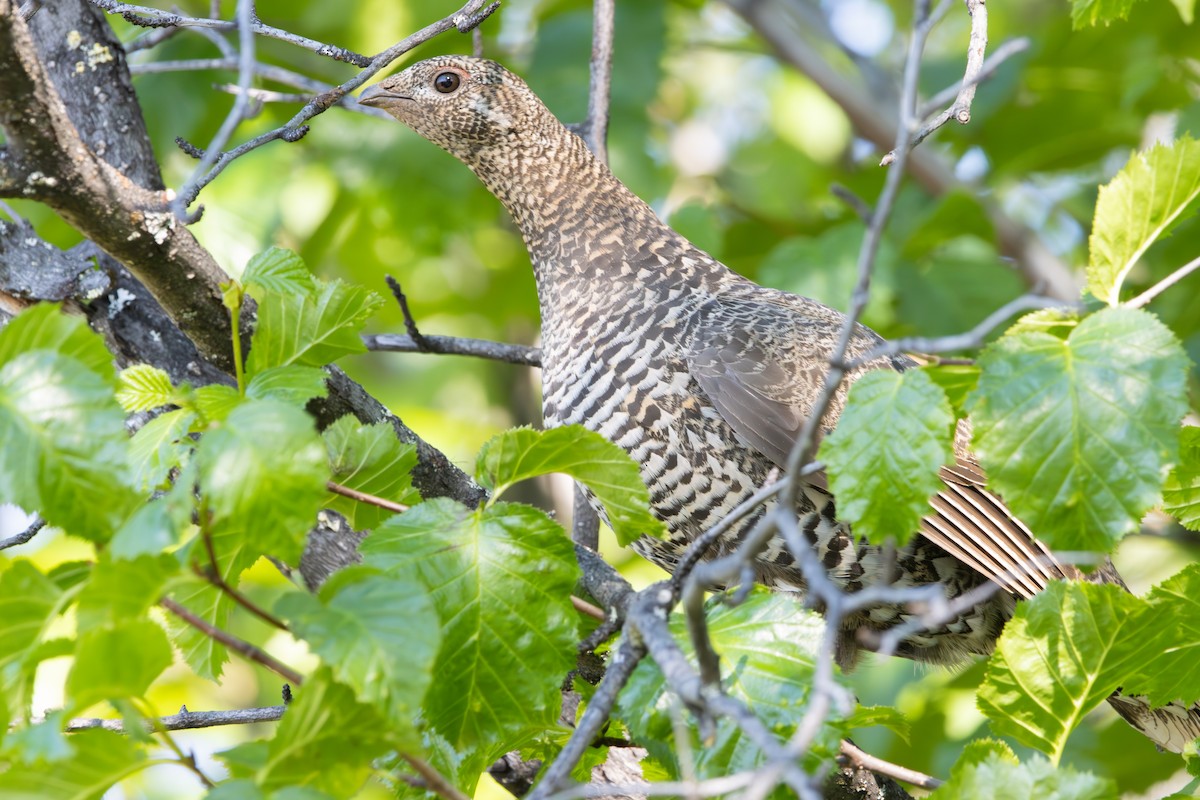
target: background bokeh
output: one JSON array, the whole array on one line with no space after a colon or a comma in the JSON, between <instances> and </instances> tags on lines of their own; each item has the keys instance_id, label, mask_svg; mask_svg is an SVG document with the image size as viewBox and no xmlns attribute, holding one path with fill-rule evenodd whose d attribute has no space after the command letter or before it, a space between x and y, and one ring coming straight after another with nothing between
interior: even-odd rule
<instances>
[{"instance_id":1,"label":"background bokeh","mask_svg":"<svg viewBox=\"0 0 1200 800\"><path fill-rule=\"evenodd\" d=\"M991 8L991 42L1027 35L1032 44L979 90L970 125L946 127L921 147L941 153L970 187L935 198L909 181L887 232L865 321L886 336L961 332L1027 288L1022 278L996 251L995 230L978 202L984 196L1033 229L1066 264L1082 266L1096 192L1137 148L1162 135L1200 134L1200 30L1164 0L1137 3L1128 22L1073 31L1066 3L1018 0ZM807 78L782 65L734 13L718 2L618 1L610 151L614 172L680 231L740 272L761 282L846 307L863 225L829 187L839 183L872 203L884 179L876 148L856 138L844 112ZM273 143L236 162L200 196L207 212L193 230L234 276L252 254L272 244L293 248L320 275L354 281L386 294L385 273L400 280L423 332L535 343L538 331L536 295L525 249L501 207L455 159L394 123L336 109L313 120L311 132L296 144ZM344 360L344 368L428 440L465 466L485 439L509 426L533 423L541 416L535 371L452 356L369 354ZM863 703L896 704L914 725L908 742L882 729L867 731L856 741L874 754L943 776L967 739L986 725L973 703L982 670L920 670L900 660L867 660L853 678ZM577 121L585 110L592 10L583 0L509 0L483 27L486 53L521 73L560 118ZM372 54L459 7L457 0L259 0L258 15L271 25ZM806 33L806 44L856 81L870 75L882 107L893 93L912 9L904 1L828 0L810 8L828 16L833 37ZM215 86L236 80L231 72L145 74L134 81L169 185L181 185L194 163L173 144L177 135L204 147L233 101ZM1177 758L1157 755L1105 707L1075 735L1064 762L1111 776L1129 793L1142 793L1177 770ZM162 713L277 703L278 687L271 677L234 660L219 687L200 682L178 666L152 693ZM1134 590L1141 590L1200 556L1197 538L1152 516L1143 535L1126 540L1116 558ZM957 5L932 36L920 84L927 96L961 78L969 21ZM1200 274L1172 289L1152 306L1200 361ZM1198 254L1200 226L1192 219L1149 252L1130 283L1143 288ZM354 70L279 42L259 39L259 58L335 84ZM112 793L117 796L169 798L199 795L188 774L167 768L151 770ZM214 46L186 31L133 61L216 57ZM32 556L44 565L89 555L87 546L57 537L4 554ZM16 202L45 238L65 247L78 235L42 207ZM269 105L237 132L240 141L285 122L299 105ZM203 757L238 740L236 729L179 735ZM470 52L471 38L451 32L408 55L406 62L444 52ZM49 662L38 679L48 707L68 667L63 659ZM283 579L260 563L250 592L268 602ZM653 569L608 546L607 551L638 583L654 579ZM293 666L304 667L304 652L278 634L267 648ZM401 312L390 303L372 323L373 332L402 331ZM561 483L530 488L529 500L562 504L567 488ZM254 619L234 614L234 632L263 636ZM141 32L112 18L125 41ZM187 2L186 12L205 15L208 3ZM481 793L503 794L485 782Z\"/></svg>"}]
</instances>

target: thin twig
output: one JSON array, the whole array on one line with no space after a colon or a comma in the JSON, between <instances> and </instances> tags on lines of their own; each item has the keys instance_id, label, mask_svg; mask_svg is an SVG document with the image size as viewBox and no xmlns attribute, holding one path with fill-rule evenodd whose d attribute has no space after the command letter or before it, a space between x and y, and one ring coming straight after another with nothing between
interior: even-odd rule
<instances>
[{"instance_id":1,"label":"thin twig","mask_svg":"<svg viewBox=\"0 0 1200 800\"><path fill-rule=\"evenodd\" d=\"M229 725L253 724L277 721L282 718L287 706L276 706L225 711L214 711L192 712L184 708L178 714L158 717L153 724L150 720L142 720L148 732L160 728L167 731L188 730ZM118 733L126 733L125 721L118 719L84 718L72 718L67 721L65 731L69 733L98 728Z\"/></svg>"},{"instance_id":2,"label":"thin twig","mask_svg":"<svg viewBox=\"0 0 1200 800\"><path fill-rule=\"evenodd\" d=\"M1164 291L1200 268L1200 256L1179 268L1147 290L1122 305L1128 308L1141 308L1147 304Z\"/></svg>"},{"instance_id":3,"label":"thin twig","mask_svg":"<svg viewBox=\"0 0 1200 800\"><path fill-rule=\"evenodd\" d=\"M221 155L221 151L232 136L234 131L247 116L250 100L248 90L255 74L255 34L254 27L255 13L253 0L238 0L236 14L239 45L238 84L241 91L235 96L233 105L189 178L177 192L172 202L173 212L178 219L190 224L198 219L202 209L193 214L188 209L203 186L206 175L214 168ZM93 0L104 4L108 0Z\"/></svg>"},{"instance_id":4,"label":"thin twig","mask_svg":"<svg viewBox=\"0 0 1200 800\"><path fill-rule=\"evenodd\" d=\"M867 769L873 772L923 788L932 790L941 786L945 782L915 770L892 763L867 753L849 741L843 740L841 744L841 752L853 765Z\"/></svg>"},{"instance_id":5,"label":"thin twig","mask_svg":"<svg viewBox=\"0 0 1200 800\"><path fill-rule=\"evenodd\" d=\"M327 489L332 493L397 513L401 513L409 510L410 506L392 501L350 488L332 481L327 481Z\"/></svg>"},{"instance_id":6,"label":"thin twig","mask_svg":"<svg viewBox=\"0 0 1200 800\"><path fill-rule=\"evenodd\" d=\"M1005 42L994 50L993 54L986 59L978 74L973 77L976 86L992 77L1000 66L1011 57L1029 49L1032 41L1026 37L1020 37ZM923 118L930 116L946 105L956 101L966 79L946 88L928 100L920 107L917 116Z\"/></svg>"},{"instance_id":7,"label":"thin twig","mask_svg":"<svg viewBox=\"0 0 1200 800\"><path fill-rule=\"evenodd\" d=\"M197 573L236 602L236 603L268 624L282 631L290 631L289 627L281 620L260 607L228 583L221 574L218 560L209 526L205 522L202 514L202 527L201 534L209 560L208 567L194 566Z\"/></svg>"},{"instance_id":8,"label":"thin twig","mask_svg":"<svg viewBox=\"0 0 1200 800\"><path fill-rule=\"evenodd\" d=\"M364 335L362 339L368 350L375 351L454 355L477 357L522 366L541 367L541 348L468 338L430 335L422 335L422 343L418 344L409 335L387 334L373 335Z\"/></svg>"},{"instance_id":9,"label":"thin twig","mask_svg":"<svg viewBox=\"0 0 1200 800\"><path fill-rule=\"evenodd\" d=\"M980 348L991 334L1013 316L1024 311L1049 308L1069 308L1068 304L1056 299L1035 294L1026 294L1012 300L994 311L972 329L966 332L942 337L907 337L886 342L850 362L846 367L853 369L869 363L876 359L906 353L932 354Z\"/></svg>"},{"instance_id":10,"label":"thin twig","mask_svg":"<svg viewBox=\"0 0 1200 800\"><path fill-rule=\"evenodd\" d=\"M238 28L238 23L220 19L191 17L148 7L116 2L112 0L88 0L95 6L111 14L118 14L131 24L153 28L198 28L221 31L230 31ZM254 34L276 39L304 48L322 56L364 67L371 63L368 57L347 49L312 40L296 34L267 25L254 17L250 31Z\"/></svg>"},{"instance_id":11,"label":"thin twig","mask_svg":"<svg viewBox=\"0 0 1200 800\"><path fill-rule=\"evenodd\" d=\"M984 64L984 56L987 44L987 10L985 0L966 0L967 10L971 17L971 29L967 55L967 64L961 86L953 103L927 123L908 140L908 147L915 147L932 133L944 125L952 118L964 125L970 122L971 107ZM884 156L880 163L881 167L895 163L901 145L897 147ZM947 6L943 3L930 17L930 24L927 29L932 27ZM903 124L899 127L907 134L909 128Z\"/></svg>"},{"instance_id":12,"label":"thin twig","mask_svg":"<svg viewBox=\"0 0 1200 800\"><path fill-rule=\"evenodd\" d=\"M38 517L23 531L0 541L0 551L28 543L47 525L46 521Z\"/></svg>"},{"instance_id":13,"label":"thin twig","mask_svg":"<svg viewBox=\"0 0 1200 800\"><path fill-rule=\"evenodd\" d=\"M392 275L385 275L385 281L389 287L401 311L408 336L414 343L424 351L429 352L429 347L424 337L420 332L414 317L411 312L407 298L399 282Z\"/></svg>"},{"instance_id":14,"label":"thin twig","mask_svg":"<svg viewBox=\"0 0 1200 800\"><path fill-rule=\"evenodd\" d=\"M400 753L401 757L421 776L425 783L425 788L437 794L446 800L471 800L468 796L459 790L429 763L421 758L405 753Z\"/></svg>"},{"instance_id":15,"label":"thin twig","mask_svg":"<svg viewBox=\"0 0 1200 800\"><path fill-rule=\"evenodd\" d=\"M598 607L572 594L570 598L575 609L581 613L605 623L608 618L605 612Z\"/></svg>"},{"instance_id":16,"label":"thin twig","mask_svg":"<svg viewBox=\"0 0 1200 800\"><path fill-rule=\"evenodd\" d=\"M182 620L214 640L226 646L250 660L260 664L293 684L298 685L303 684L303 677L261 649L222 630L197 616L171 598L163 597L158 603Z\"/></svg>"},{"instance_id":17,"label":"thin twig","mask_svg":"<svg viewBox=\"0 0 1200 800\"><path fill-rule=\"evenodd\" d=\"M614 0L593 0L593 37L589 71L590 75L587 117L578 127L579 134L600 161L607 164L607 136L611 88L615 4Z\"/></svg>"}]
</instances>

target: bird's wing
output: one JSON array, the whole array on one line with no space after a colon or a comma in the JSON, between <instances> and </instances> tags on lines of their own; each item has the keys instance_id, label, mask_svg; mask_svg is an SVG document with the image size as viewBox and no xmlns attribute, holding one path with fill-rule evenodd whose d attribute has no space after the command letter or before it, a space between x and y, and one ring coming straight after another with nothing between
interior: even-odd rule
<instances>
[{"instance_id":1,"label":"bird's wing","mask_svg":"<svg viewBox=\"0 0 1200 800\"><path fill-rule=\"evenodd\" d=\"M781 293L774 302L721 298L711 300L694 316L687 357L689 372L723 418L746 444L782 467L823 386L831 351L840 333L843 317L822 305ZM1059 562L986 486L984 471L967 450L969 430L963 423L956 438L956 462L940 471L946 487L931 499L931 512L921 523L922 534L957 559L1014 594L1028 598L1045 588L1050 579L1079 576L1076 570ZM853 336L848 358L852 359L874 348L881 340L863 327ZM845 388L836 393L818 436L832 428L845 405ZM871 367L905 368L907 362L882 360ZM825 489L825 475L819 474L809 480ZM864 370L851 373L852 380Z\"/></svg>"}]
</instances>

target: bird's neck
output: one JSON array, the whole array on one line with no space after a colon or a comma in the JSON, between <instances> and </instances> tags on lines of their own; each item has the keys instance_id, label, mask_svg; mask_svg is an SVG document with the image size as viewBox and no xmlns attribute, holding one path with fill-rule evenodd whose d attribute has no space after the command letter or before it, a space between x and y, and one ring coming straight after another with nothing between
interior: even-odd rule
<instances>
[{"instance_id":1,"label":"bird's neck","mask_svg":"<svg viewBox=\"0 0 1200 800\"><path fill-rule=\"evenodd\" d=\"M519 147L505 147L503 161L481 153L472 168L491 192L503 203L520 229L532 259L544 310L553 285L567 283L586 286L596 291L617 291L635 285L640 292L660 286L665 290L682 283L705 284L723 280L727 270L665 225L649 206L624 186L576 135L561 127L540 138L523 140Z\"/></svg>"}]
</instances>

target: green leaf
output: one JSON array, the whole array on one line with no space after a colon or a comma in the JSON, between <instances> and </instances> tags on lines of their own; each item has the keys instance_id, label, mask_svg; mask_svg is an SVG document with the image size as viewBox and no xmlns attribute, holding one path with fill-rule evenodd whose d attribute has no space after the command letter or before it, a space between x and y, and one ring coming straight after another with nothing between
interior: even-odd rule
<instances>
[{"instance_id":1,"label":"green leaf","mask_svg":"<svg viewBox=\"0 0 1200 800\"><path fill-rule=\"evenodd\" d=\"M221 384L210 384L196 389L189 398L192 405L199 414L209 423L224 421L243 401L236 388Z\"/></svg>"},{"instance_id":2,"label":"green leaf","mask_svg":"<svg viewBox=\"0 0 1200 800\"><path fill-rule=\"evenodd\" d=\"M74 757L75 752L64 729L67 716L64 709L47 713L42 721L31 725L19 726L7 731L4 741L4 747L0 752L4 757L27 763L39 763L40 767L48 763L63 761Z\"/></svg>"},{"instance_id":3,"label":"green leaf","mask_svg":"<svg viewBox=\"0 0 1200 800\"><path fill-rule=\"evenodd\" d=\"M1007 625L988 664L986 676L977 696L979 708L992 722L993 730L1044 752L1057 764L1064 750L1068 736L1086 713L1097 706L1139 667L1153 641L1142 624L1145 603L1117 586L1074 582L1054 582L1040 595L1018 605L1014 617Z\"/></svg>"},{"instance_id":4,"label":"green leaf","mask_svg":"<svg viewBox=\"0 0 1200 800\"><path fill-rule=\"evenodd\" d=\"M197 417L196 412L179 409L164 413L146 423L130 440L129 449L130 462L136 474L135 483L143 492L164 486L171 470L182 464L196 443L189 437L189 432Z\"/></svg>"},{"instance_id":5,"label":"green leaf","mask_svg":"<svg viewBox=\"0 0 1200 800\"><path fill-rule=\"evenodd\" d=\"M325 449L310 417L301 410L276 400L247 400L231 412L225 421L204 435L195 456L204 506L210 511L214 543L227 577L235 577L261 554L268 553L290 563L298 563L307 533L312 527L326 493L328 477ZM233 557L240 549L246 555Z\"/></svg>"},{"instance_id":6,"label":"green leaf","mask_svg":"<svg viewBox=\"0 0 1200 800\"><path fill-rule=\"evenodd\" d=\"M41 639L56 613L63 592L49 579L28 562L23 560L14 562L0 577L0 668L25 657Z\"/></svg>"},{"instance_id":7,"label":"green leaf","mask_svg":"<svg viewBox=\"0 0 1200 800\"><path fill-rule=\"evenodd\" d=\"M76 710L82 710L100 701L143 697L150 685L172 662L172 649L162 628L150 620L124 621L120 626L82 631L77 641L74 663L67 679L67 694Z\"/></svg>"},{"instance_id":8,"label":"green leaf","mask_svg":"<svg viewBox=\"0 0 1200 800\"><path fill-rule=\"evenodd\" d=\"M88 370L94 373L108 386L115 386L116 374L111 353L107 350L101 337L93 332L82 317L67 314L61 311L61 305L54 303L41 303L25 310L5 326L0 334L0 366L6 364L20 354L40 350L50 351L79 362Z\"/></svg>"},{"instance_id":9,"label":"green leaf","mask_svg":"<svg viewBox=\"0 0 1200 800\"><path fill-rule=\"evenodd\" d=\"M266 791L256 785L252 780L224 780L205 796L205 800L337 800L330 795L310 787L284 787L274 791Z\"/></svg>"},{"instance_id":10,"label":"green leaf","mask_svg":"<svg viewBox=\"0 0 1200 800\"><path fill-rule=\"evenodd\" d=\"M1176 517L1180 524L1193 531L1200 531L1200 427L1184 427L1181 432L1179 462L1166 479L1163 486L1163 505L1166 512Z\"/></svg>"},{"instance_id":11,"label":"green leaf","mask_svg":"<svg viewBox=\"0 0 1200 800\"><path fill-rule=\"evenodd\" d=\"M43 349L12 356L0 369L0 453L0 502L11 502L30 511L37 510L48 523L94 541L106 541L139 500L130 489L126 455L128 442L122 412L114 400L111 385L76 359ZM4 342L15 321L0 333L0 343Z\"/></svg>"},{"instance_id":12,"label":"green leaf","mask_svg":"<svg viewBox=\"0 0 1200 800\"><path fill-rule=\"evenodd\" d=\"M1187 25L1191 25L1194 19L1195 0L1170 0L1177 9L1183 22Z\"/></svg>"},{"instance_id":13,"label":"green leaf","mask_svg":"<svg viewBox=\"0 0 1200 800\"><path fill-rule=\"evenodd\" d=\"M1153 706L1177 702L1189 706L1200 699L1200 564L1193 563L1172 577L1155 586L1146 598L1150 605L1148 615L1142 624L1143 630L1156 632L1155 639L1159 646L1148 655L1138 678L1125 681L1122 688L1128 695L1146 695Z\"/></svg>"},{"instance_id":14,"label":"green leaf","mask_svg":"<svg viewBox=\"0 0 1200 800\"><path fill-rule=\"evenodd\" d=\"M412 570L396 566L388 574L366 567L349 567L336 573L322 586L319 599L303 590L286 594L275 604L276 612L286 619L293 634L304 640L331 670L335 680L351 688L359 702L372 706L386 718L392 735L414 749L421 745L415 725L425 693L432 681L432 668L441 639L439 618L427 591Z\"/></svg>"},{"instance_id":15,"label":"green leaf","mask_svg":"<svg viewBox=\"0 0 1200 800\"><path fill-rule=\"evenodd\" d=\"M145 755L129 738L117 733L101 730L85 730L71 736L70 743L74 751L72 757L54 762L54 769L46 769L43 763L14 766L0 776L0 798L6 800L99 800L111 786L149 765Z\"/></svg>"},{"instance_id":16,"label":"green leaf","mask_svg":"<svg viewBox=\"0 0 1200 800\"><path fill-rule=\"evenodd\" d=\"M815 661L820 651L825 624L817 614L803 610L794 597L759 588L737 607L712 601L707 616L711 641L721 660L722 688L746 704L785 743L803 715L807 705ZM618 700L616 716L627 725L635 741L648 749L651 755L669 769L672 778L682 777L672 713L687 713L675 704L657 665L651 660L641 661ZM697 778L716 777L754 768L765 762L765 755L731 720L719 719L712 741L701 743L695 726L688 726ZM837 725L824 726L809 759L812 768L822 756L832 756L842 733ZM675 613L669 619L672 633L691 661L693 652L683 616Z\"/></svg>"},{"instance_id":17,"label":"green leaf","mask_svg":"<svg viewBox=\"0 0 1200 800\"><path fill-rule=\"evenodd\" d=\"M359 334L365 322L382 305L383 299L366 288L335 282L321 285L313 295L288 295L269 293L260 300L257 325L247 366L247 374L253 376L269 368L290 365L321 367L346 354L366 352Z\"/></svg>"},{"instance_id":18,"label":"green leaf","mask_svg":"<svg viewBox=\"0 0 1200 800\"><path fill-rule=\"evenodd\" d=\"M927 374L934 383L941 387L957 417L966 416L966 406L968 395L977 388L980 372L979 367L975 365L954 365L939 364L919 368Z\"/></svg>"},{"instance_id":19,"label":"green leaf","mask_svg":"<svg viewBox=\"0 0 1200 800\"><path fill-rule=\"evenodd\" d=\"M167 372L147 364L136 364L119 372L116 399L126 412L148 411L177 402L174 389Z\"/></svg>"},{"instance_id":20,"label":"green leaf","mask_svg":"<svg viewBox=\"0 0 1200 800\"><path fill-rule=\"evenodd\" d=\"M106 554L115 559L131 559L144 554L157 555L164 550L175 547L191 528L195 501L192 490L195 485L194 470L189 464L182 471L171 488L164 494L153 499L134 512L113 537Z\"/></svg>"},{"instance_id":21,"label":"green leaf","mask_svg":"<svg viewBox=\"0 0 1200 800\"><path fill-rule=\"evenodd\" d=\"M108 553L93 566L89 579L77 597L77 626L80 631L89 631L103 627L114 626L145 618L149 610L160 598L167 580L180 570L179 562L169 554L144 555L128 560L115 560Z\"/></svg>"},{"instance_id":22,"label":"green leaf","mask_svg":"<svg viewBox=\"0 0 1200 800\"><path fill-rule=\"evenodd\" d=\"M325 381L325 373L318 367L284 366L267 369L253 376L246 387L246 397L260 399L273 399L300 407L305 406L310 399L327 396L328 392Z\"/></svg>"},{"instance_id":23,"label":"green leaf","mask_svg":"<svg viewBox=\"0 0 1200 800\"><path fill-rule=\"evenodd\" d=\"M1023 800L1028 797L1043 800L1114 800L1119 794L1111 781L1086 773L1077 772L1069 767L1056 768L1043 758L1035 757L1025 764L1020 763L1006 744L992 740L979 740L969 743L952 769L950 779L930 796L935 800Z\"/></svg>"},{"instance_id":24,"label":"green leaf","mask_svg":"<svg viewBox=\"0 0 1200 800\"><path fill-rule=\"evenodd\" d=\"M1110 307L1084 319L1064 340L1046 333L1028 332L1007 335L985 350L978 362L983 370L978 387L970 399L975 450L988 474L991 487L1003 496L1010 508L1052 548L1108 550L1112 543L1137 526L1144 513L1159 502L1164 473L1176 459L1180 420L1187 409L1185 384L1188 361L1175 337L1152 315L1144 311Z\"/></svg>"},{"instance_id":25,"label":"green leaf","mask_svg":"<svg viewBox=\"0 0 1200 800\"><path fill-rule=\"evenodd\" d=\"M930 512L929 500L943 485L938 475L941 466L954 461L953 436L955 418L943 390L922 370L899 371L879 370L862 375L851 387L845 408L834 431L820 444L819 459L826 463L840 518L851 523L855 535L877 543L890 539L903 546L917 531L921 518Z\"/></svg>"},{"instance_id":26,"label":"green leaf","mask_svg":"<svg viewBox=\"0 0 1200 800\"><path fill-rule=\"evenodd\" d=\"M475 512L445 498L436 498L391 518L364 540L360 550L368 567L414 569L430 594L442 623L442 644L432 671L438 678L425 699L426 718L454 749L480 748L492 759L519 745L522 738L555 725L560 710L562 677L574 666L578 619L569 599L578 574L573 547L562 528L542 512L527 506L499 502Z\"/></svg>"},{"instance_id":27,"label":"green leaf","mask_svg":"<svg viewBox=\"0 0 1200 800\"><path fill-rule=\"evenodd\" d=\"M1200 142L1186 137L1168 145L1156 145L1143 153L1135 154L1111 182L1100 188L1089 246L1088 290L1099 299L1113 306L1119 304L1122 285L1129 272L1150 245L1167 234L1174 225L1193 209L1193 202L1200 193Z\"/></svg>"},{"instance_id":28,"label":"green leaf","mask_svg":"<svg viewBox=\"0 0 1200 800\"><path fill-rule=\"evenodd\" d=\"M172 614L168 614L167 619L172 641L186 662L196 674L209 680L216 681L220 679L224 663L229 659L226 646ZM222 591L205 579L191 575L181 575L172 584L172 598L193 614L219 629L224 629L235 603L227 593Z\"/></svg>"},{"instance_id":29,"label":"green leaf","mask_svg":"<svg viewBox=\"0 0 1200 800\"><path fill-rule=\"evenodd\" d=\"M246 265L241 278L242 283L256 300L261 300L268 293L275 293L287 295L303 295L313 292L316 287L316 281L301 257L292 251L277 247L272 247L253 256Z\"/></svg>"},{"instance_id":30,"label":"green leaf","mask_svg":"<svg viewBox=\"0 0 1200 800\"><path fill-rule=\"evenodd\" d=\"M543 431L521 428L504 432L485 443L477 459L476 479L486 488L492 491L494 500L513 484L532 477L553 473L564 473L585 485L601 502L606 512L606 520L623 546L643 535L660 536L665 526L649 512L649 493L642 481L638 467L625 451L597 434L575 425Z\"/></svg>"},{"instance_id":31,"label":"green leaf","mask_svg":"<svg viewBox=\"0 0 1200 800\"><path fill-rule=\"evenodd\" d=\"M1126 19L1136 0L1072 0L1072 25L1077 30L1087 25L1095 26L1099 21L1108 24L1119 19Z\"/></svg>"},{"instance_id":32,"label":"green leaf","mask_svg":"<svg viewBox=\"0 0 1200 800\"><path fill-rule=\"evenodd\" d=\"M309 787L340 798L355 796L373 771L371 762L389 749L387 726L372 707L356 702L352 689L333 682L327 670L321 670L306 680L277 727L274 737L267 743L252 742L217 755L229 763L235 777L253 777L256 784L266 790L277 790L289 787Z\"/></svg>"},{"instance_id":33,"label":"green leaf","mask_svg":"<svg viewBox=\"0 0 1200 800\"><path fill-rule=\"evenodd\" d=\"M411 485L411 472L417 462L415 446L398 441L392 427L386 421L364 426L352 415L345 415L324 430L322 435L328 452L332 480L347 487L395 502L410 505L420 501L420 496ZM393 514L389 511L331 493L326 505L344 515L355 530L372 529Z\"/></svg>"}]
</instances>

